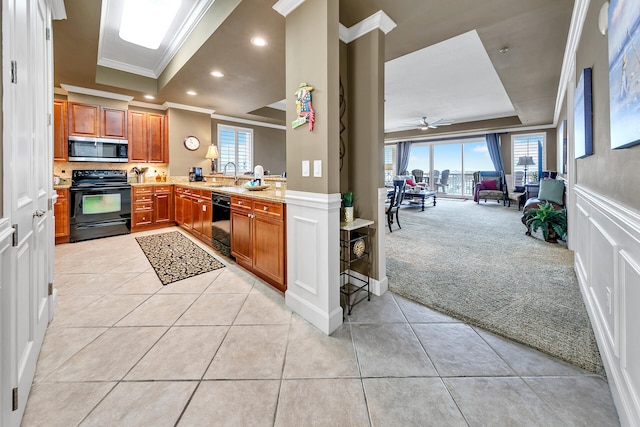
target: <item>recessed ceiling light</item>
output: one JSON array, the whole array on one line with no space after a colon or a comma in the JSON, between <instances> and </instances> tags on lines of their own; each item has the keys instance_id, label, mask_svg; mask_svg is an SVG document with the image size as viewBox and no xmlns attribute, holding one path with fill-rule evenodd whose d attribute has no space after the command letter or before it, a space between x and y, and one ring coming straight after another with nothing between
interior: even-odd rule
<instances>
[{"instance_id":1,"label":"recessed ceiling light","mask_svg":"<svg viewBox=\"0 0 640 427\"><path fill-rule=\"evenodd\" d=\"M151 100L155 99L155 97L151 95L144 95L144 98Z\"/></svg>"},{"instance_id":2,"label":"recessed ceiling light","mask_svg":"<svg viewBox=\"0 0 640 427\"><path fill-rule=\"evenodd\" d=\"M504 53L503 54L508 52L509 48L506 46L504 47L503 47L500 49L499 50L500 53Z\"/></svg>"},{"instance_id":3,"label":"recessed ceiling light","mask_svg":"<svg viewBox=\"0 0 640 427\"><path fill-rule=\"evenodd\" d=\"M185 93L192 96L194 96L198 94L195 91L191 90L190 90Z\"/></svg>"},{"instance_id":4,"label":"recessed ceiling light","mask_svg":"<svg viewBox=\"0 0 640 427\"><path fill-rule=\"evenodd\" d=\"M267 46L267 44L268 44L266 40L260 37L254 37L251 39L251 43L256 46L261 47Z\"/></svg>"},{"instance_id":5,"label":"recessed ceiling light","mask_svg":"<svg viewBox=\"0 0 640 427\"><path fill-rule=\"evenodd\" d=\"M159 47L176 15L181 5L182 0L138 0L125 2L119 31L120 38L128 42L144 47L155 50Z\"/></svg>"},{"instance_id":6,"label":"recessed ceiling light","mask_svg":"<svg viewBox=\"0 0 640 427\"><path fill-rule=\"evenodd\" d=\"M210 74L215 77L222 77L225 75L222 72L218 71L212 71Z\"/></svg>"}]
</instances>

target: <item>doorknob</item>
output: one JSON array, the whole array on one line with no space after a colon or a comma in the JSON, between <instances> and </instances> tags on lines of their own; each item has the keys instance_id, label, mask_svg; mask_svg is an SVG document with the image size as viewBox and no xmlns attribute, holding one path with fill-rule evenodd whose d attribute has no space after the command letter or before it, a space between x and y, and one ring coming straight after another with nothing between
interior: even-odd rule
<instances>
[{"instance_id":1,"label":"doorknob","mask_svg":"<svg viewBox=\"0 0 640 427\"><path fill-rule=\"evenodd\" d=\"M39 209L38 209L34 212L33 216L36 217L41 217L45 215L46 213L46 211Z\"/></svg>"}]
</instances>

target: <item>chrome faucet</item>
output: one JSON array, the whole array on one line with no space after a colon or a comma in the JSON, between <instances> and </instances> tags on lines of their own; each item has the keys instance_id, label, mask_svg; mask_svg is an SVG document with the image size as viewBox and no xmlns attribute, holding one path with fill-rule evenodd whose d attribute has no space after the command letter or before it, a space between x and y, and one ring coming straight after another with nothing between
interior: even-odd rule
<instances>
[{"instance_id":1,"label":"chrome faucet","mask_svg":"<svg viewBox=\"0 0 640 427\"><path fill-rule=\"evenodd\" d=\"M229 164L233 165L234 171L234 185L237 185L238 180L237 173L237 168L234 162L229 162L225 164L223 171L223 176L226 176L226 171L227 167Z\"/></svg>"}]
</instances>

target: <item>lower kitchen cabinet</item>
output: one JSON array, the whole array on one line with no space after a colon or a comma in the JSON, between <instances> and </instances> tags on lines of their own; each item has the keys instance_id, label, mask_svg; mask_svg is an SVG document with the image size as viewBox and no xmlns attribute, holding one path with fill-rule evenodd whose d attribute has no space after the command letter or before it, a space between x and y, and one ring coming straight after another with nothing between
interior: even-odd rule
<instances>
[{"instance_id":1,"label":"lower kitchen cabinet","mask_svg":"<svg viewBox=\"0 0 640 427\"><path fill-rule=\"evenodd\" d=\"M281 203L259 200L236 196L231 196L231 252L236 258L237 263L260 277L278 289L284 292L286 288L286 238L285 205Z\"/></svg>"},{"instance_id":2,"label":"lower kitchen cabinet","mask_svg":"<svg viewBox=\"0 0 640 427\"><path fill-rule=\"evenodd\" d=\"M58 196L55 204L54 205L55 229L55 243L57 244L69 242L70 230L70 220L69 197L69 189L57 189L56 191Z\"/></svg>"},{"instance_id":3,"label":"lower kitchen cabinet","mask_svg":"<svg viewBox=\"0 0 640 427\"><path fill-rule=\"evenodd\" d=\"M173 196L172 185L154 185L132 186L132 231L139 231L149 229L165 227L173 225L174 221L173 216Z\"/></svg>"},{"instance_id":4,"label":"lower kitchen cabinet","mask_svg":"<svg viewBox=\"0 0 640 427\"><path fill-rule=\"evenodd\" d=\"M212 217L211 191L194 189L180 186L176 186L175 191L175 221L182 228L209 245L211 245L212 235L212 231L211 227Z\"/></svg>"}]
</instances>

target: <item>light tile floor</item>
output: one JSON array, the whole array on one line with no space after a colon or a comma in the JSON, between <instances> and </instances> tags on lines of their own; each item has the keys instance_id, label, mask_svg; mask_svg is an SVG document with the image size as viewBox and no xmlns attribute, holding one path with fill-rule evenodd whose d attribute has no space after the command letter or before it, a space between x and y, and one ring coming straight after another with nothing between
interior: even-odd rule
<instances>
[{"instance_id":1,"label":"light tile floor","mask_svg":"<svg viewBox=\"0 0 640 427\"><path fill-rule=\"evenodd\" d=\"M612 426L620 425L606 380L548 356L453 319L388 292L356 306L343 325L328 337L285 307L283 295L225 259L227 267L162 287L136 242L137 234L56 246L55 283L60 295L54 320L48 329L22 426L211 426L220 425L243 426L341 426L557 426L563 425Z\"/></svg>"}]
</instances>

